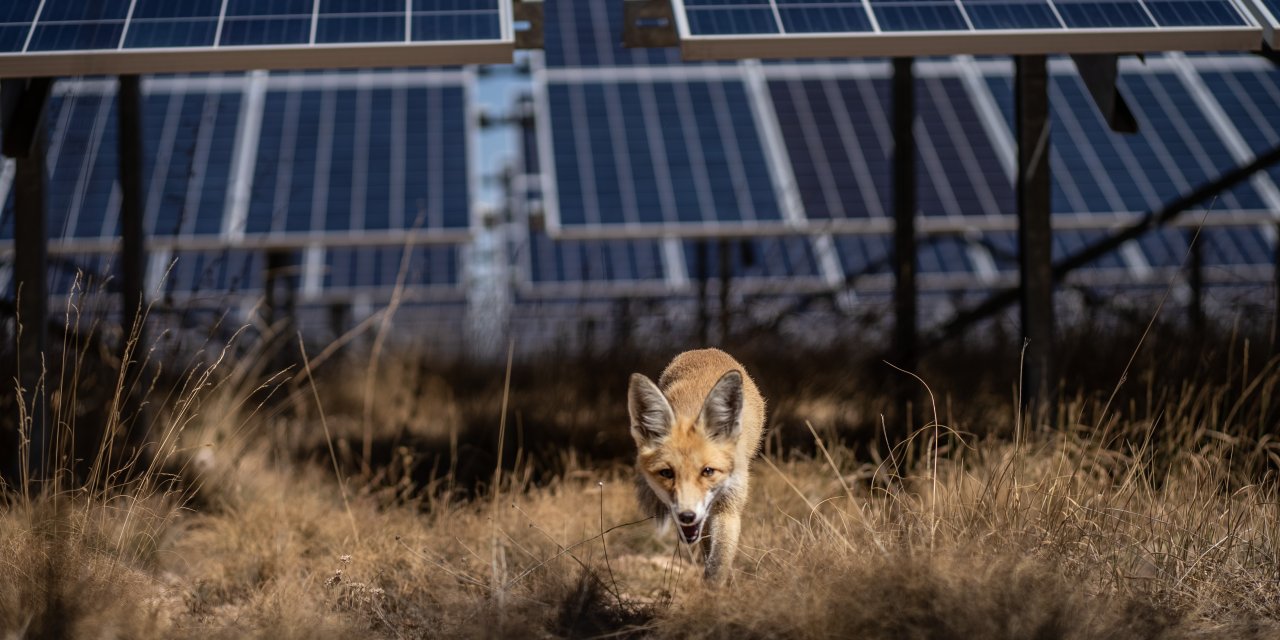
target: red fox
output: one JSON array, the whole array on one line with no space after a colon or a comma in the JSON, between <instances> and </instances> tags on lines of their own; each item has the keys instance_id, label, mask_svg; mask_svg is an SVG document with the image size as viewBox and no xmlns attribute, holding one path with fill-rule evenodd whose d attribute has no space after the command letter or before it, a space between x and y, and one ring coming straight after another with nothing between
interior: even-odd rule
<instances>
[{"instance_id":1,"label":"red fox","mask_svg":"<svg viewBox=\"0 0 1280 640\"><path fill-rule=\"evenodd\" d=\"M642 508L663 520L668 516L677 524L681 539L690 545L701 540L705 580L716 585L727 580L737 550L742 514L748 497L749 463L760 448L765 417L765 401L741 364L726 353L715 348L683 352L674 358L663 372L657 385L639 372L631 375L628 396L631 433L637 445L637 492Z\"/></svg>"}]
</instances>

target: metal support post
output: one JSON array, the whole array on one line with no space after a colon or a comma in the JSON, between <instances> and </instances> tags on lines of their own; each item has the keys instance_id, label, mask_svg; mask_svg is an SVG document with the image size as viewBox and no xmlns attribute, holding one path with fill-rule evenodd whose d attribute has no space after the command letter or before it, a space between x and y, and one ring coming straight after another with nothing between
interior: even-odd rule
<instances>
[{"instance_id":1,"label":"metal support post","mask_svg":"<svg viewBox=\"0 0 1280 640\"><path fill-rule=\"evenodd\" d=\"M127 336L136 326L140 339L142 315L145 308L144 285L146 258L145 233L143 226L143 150L140 83L138 76L120 76L117 102L118 118L118 153L121 200L120 216L121 226L121 258L122 324Z\"/></svg>"},{"instance_id":2,"label":"metal support post","mask_svg":"<svg viewBox=\"0 0 1280 640\"><path fill-rule=\"evenodd\" d=\"M133 343L127 347L130 356L122 359L124 380L135 381L142 376L144 360L148 347L145 329L145 271L147 262L144 225L142 108L139 76L134 75L119 76L117 99L119 180L121 196L120 220L121 228L121 323L125 342ZM125 416L133 420L128 429L127 441L132 447L145 444L148 426L142 412L141 384L134 384L125 397Z\"/></svg>"},{"instance_id":3,"label":"metal support post","mask_svg":"<svg viewBox=\"0 0 1280 640\"><path fill-rule=\"evenodd\" d=\"M1275 264L1273 280L1274 298L1273 316L1272 339L1272 350L1273 354L1280 354L1280 241L1279 239L1273 247L1274 254L1273 259ZM1280 224L1276 224L1276 230L1277 238L1280 238Z\"/></svg>"},{"instance_id":4,"label":"metal support post","mask_svg":"<svg viewBox=\"0 0 1280 640\"><path fill-rule=\"evenodd\" d=\"M47 336L48 316L46 203L46 141L43 119L38 119L32 124L31 143L24 157L17 157L14 185L14 280L18 297L18 320L22 326L19 345L20 381L23 392L22 400L29 410L29 446L27 464L30 479L41 480L47 477L50 442L44 378L48 340Z\"/></svg>"},{"instance_id":5,"label":"metal support post","mask_svg":"<svg viewBox=\"0 0 1280 640\"><path fill-rule=\"evenodd\" d=\"M719 243L719 326L720 332L719 341L722 346L727 345L731 327L730 300L730 287L732 276L732 256L731 251L733 244L729 239L721 239Z\"/></svg>"},{"instance_id":6,"label":"metal support post","mask_svg":"<svg viewBox=\"0 0 1280 640\"><path fill-rule=\"evenodd\" d=\"M1050 154L1050 132L1047 63L1044 55L1016 56L1015 118L1017 125L1018 149L1017 199L1019 223L1018 239L1019 243L1021 317L1023 337L1027 341L1022 386L1022 400L1041 409L1050 409L1054 373L1052 365L1053 339L1053 295Z\"/></svg>"},{"instance_id":7,"label":"metal support post","mask_svg":"<svg viewBox=\"0 0 1280 640\"><path fill-rule=\"evenodd\" d=\"M1206 326L1206 319L1204 305L1204 258L1202 244L1204 238L1199 238L1193 229L1187 233L1187 238L1193 242L1189 248L1190 252L1188 268L1189 272L1188 277L1190 291L1189 312L1192 334L1197 341L1203 339Z\"/></svg>"},{"instance_id":8,"label":"metal support post","mask_svg":"<svg viewBox=\"0 0 1280 640\"><path fill-rule=\"evenodd\" d=\"M916 149L913 126L916 115L912 58L894 58L893 63L892 98L894 147L892 159L894 210L894 245L893 264L895 283L893 296L895 318L894 347L897 366L913 372L917 367L918 315L916 269L918 245L915 225L916 201Z\"/></svg>"},{"instance_id":9,"label":"metal support post","mask_svg":"<svg viewBox=\"0 0 1280 640\"><path fill-rule=\"evenodd\" d=\"M696 255L698 266L698 282L699 286L698 309L698 335L702 346L710 346L710 319L709 300L710 262L708 240L702 239L696 242Z\"/></svg>"}]
</instances>

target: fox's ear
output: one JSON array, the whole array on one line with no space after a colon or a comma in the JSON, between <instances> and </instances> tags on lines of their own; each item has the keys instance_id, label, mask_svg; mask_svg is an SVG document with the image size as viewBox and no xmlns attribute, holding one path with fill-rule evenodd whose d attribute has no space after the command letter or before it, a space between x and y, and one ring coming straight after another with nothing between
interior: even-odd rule
<instances>
[{"instance_id":1,"label":"fox's ear","mask_svg":"<svg viewBox=\"0 0 1280 640\"><path fill-rule=\"evenodd\" d=\"M648 377L635 372L630 379L628 398L628 404L631 426L631 433L639 446L662 438L669 434L675 419L669 403L658 387Z\"/></svg>"},{"instance_id":2,"label":"fox's ear","mask_svg":"<svg viewBox=\"0 0 1280 640\"><path fill-rule=\"evenodd\" d=\"M707 396L702 410L701 421L708 435L732 440L737 438L740 432L743 407L743 397L742 374L736 370L732 370L722 376Z\"/></svg>"}]
</instances>

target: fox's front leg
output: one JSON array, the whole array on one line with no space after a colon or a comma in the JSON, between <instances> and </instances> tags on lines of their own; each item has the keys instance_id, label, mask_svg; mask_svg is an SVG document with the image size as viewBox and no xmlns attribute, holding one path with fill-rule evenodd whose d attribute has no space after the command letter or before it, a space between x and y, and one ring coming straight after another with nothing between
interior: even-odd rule
<instances>
[{"instance_id":1,"label":"fox's front leg","mask_svg":"<svg viewBox=\"0 0 1280 640\"><path fill-rule=\"evenodd\" d=\"M716 585L723 584L729 577L737 550L742 517L737 511L726 511L717 514L711 519L709 541L704 539L705 562L704 577L707 582Z\"/></svg>"}]
</instances>

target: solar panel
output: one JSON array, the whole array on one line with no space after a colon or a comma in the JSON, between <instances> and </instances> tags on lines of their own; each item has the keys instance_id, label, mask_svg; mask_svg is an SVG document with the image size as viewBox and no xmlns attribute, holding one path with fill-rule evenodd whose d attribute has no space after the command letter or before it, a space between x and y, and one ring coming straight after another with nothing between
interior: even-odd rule
<instances>
[{"instance_id":1,"label":"solar panel","mask_svg":"<svg viewBox=\"0 0 1280 640\"><path fill-rule=\"evenodd\" d=\"M735 292L745 294L815 291L827 288L812 241L802 237L739 239L725 242L727 262L721 262L721 240L683 241L674 237L623 239L556 239L537 229L529 229L515 244L512 262L517 265L520 282L519 295L526 299L572 299L647 296L668 297L692 293L701 277L718 282L724 265ZM520 157L535 158L539 157L538 136L523 132L519 137ZM540 188L521 192L526 203L517 202L516 212L528 211L527 204L542 199ZM527 160L522 166L527 173L532 165Z\"/></svg>"},{"instance_id":2,"label":"solar panel","mask_svg":"<svg viewBox=\"0 0 1280 640\"><path fill-rule=\"evenodd\" d=\"M535 71L535 86L543 95L537 119L548 217L555 217L561 202L573 203L549 229L558 237L613 239L678 236L744 238L796 233L831 234L836 258L815 272L797 267L788 271L802 289L809 280L831 288L844 277L860 292L890 288L891 210L889 64L882 62L810 62L733 67L638 66L548 68ZM1138 136L1119 135L1108 128L1068 59L1051 62L1053 210L1059 256L1080 248L1280 142L1280 73L1256 57L1166 57L1124 62L1119 85L1141 124ZM1016 275L1012 66L1006 61L957 58L920 61L916 63L918 197L921 289L983 288L1013 282ZM1274 181L1253 180L1202 204L1178 223L1196 225L1206 209L1224 262L1232 255L1260 279L1271 259ZM679 186L643 172L668 155L682 156L706 136L730 136L764 155L761 184L769 184L776 205L751 209L778 212L768 218L745 215L743 193L725 163L704 163ZM671 139L661 137L681 121L674 113L656 119L644 112L644 101L679 84L743 83L751 118L738 128L716 127L707 120ZM1152 235L1091 266L1076 279L1083 282L1143 281L1175 274L1186 252L1185 229L1171 229L1167 238ZM701 192L716 206L690 207L688 217L668 216L677 195ZM1201 96L1179 70L1183 64L1210 86ZM1229 140L1233 126L1248 144L1239 150ZM1205 100L1222 102L1223 114L1214 114ZM578 112L571 112L570 91L577 91ZM689 279L699 274L692 263L685 265ZM685 260L694 260L686 243Z\"/></svg>"},{"instance_id":3,"label":"solar panel","mask_svg":"<svg viewBox=\"0 0 1280 640\"><path fill-rule=\"evenodd\" d=\"M716 77L674 77L662 80L550 81L537 88L542 105L539 125L546 144L541 145L543 174L554 186L546 190L548 229L553 235L595 234L606 227L625 234L664 234L666 230L708 228L727 222L783 226L783 214L774 188L763 140L757 131L752 103L736 70L730 69L731 75Z\"/></svg>"},{"instance_id":4,"label":"solar panel","mask_svg":"<svg viewBox=\"0 0 1280 640\"><path fill-rule=\"evenodd\" d=\"M1239 132L1242 139L1254 153L1261 153L1280 144L1280 87L1280 69L1266 68L1231 70L1201 70L1199 75L1217 102L1222 107L1225 116ZM1268 172L1274 181L1280 184L1280 167L1273 166Z\"/></svg>"},{"instance_id":5,"label":"solar panel","mask_svg":"<svg viewBox=\"0 0 1280 640\"><path fill-rule=\"evenodd\" d=\"M457 245L471 238L470 92L471 71L384 71L147 78L144 82L144 216L152 258L150 284L189 297L199 292L254 292L261 289L260 272L244 278L244 269L260 271L264 249L302 253L301 266L311 299L355 294L359 289L380 296L394 286L405 244L423 245L412 250L408 281L420 298L432 291L456 291L460 282ZM114 252L119 228L120 195L117 184L115 81L75 80L56 83L48 108L48 222L51 254L69 265L100 265L99 255ZM12 249L13 227L12 171L0 171L0 264Z\"/></svg>"},{"instance_id":6,"label":"solar panel","mask_svg":"<svg viewBox=\"0 0 1280 640\"><path fill-rule=\"evenodd\" d=\"M957 54L1028 54L1180 50L1246 50L1256 48L1262 32L1255 21L1229 0L672 0L683 56L691 60L719 59L952 55Z\"/></svg>"},{"instance_id":7,"label":"solar panel","mask_svg":"<svg viewBox=\"0 0 1280 640\"><path fill-rule=\"evenodd\" d=\"M601 297L625 290L630 293L644 290L655 296L670 292L660 241L652 240L577 241L571 240L553 240L543 233L531 232L525 245L517 248L516 263L521 266L520 293L525 297Z\"/></svg>"},{"instance_id":8,"label":"solar panel","mask_svg":"<svg viewBox=\"0 0 1280 640\"><path fill-rule=\"evenodd\" d=\"M1111 132L1096 110L1081 79L1061 66L1050 76L1054 141L1052 153L1054 183L1053 210L1061 218L1071 214L1107 211L1149 211L1238 164L1179 78L1171 70L1133 70L1122 74L1117 84L1128 97L1139 123L1138 135L1124 136ZM1198 211L1211 205L1215 211L1266 211L1269 206L1254 187L1246 183L1198 206ZM987 77L994 93L1001 104L1008 126L1012 127L1012 77L1001 74Z\"/></svg>"},{"instance_id":9,"label":"solar panel","mask_svg":"<svg viewBox=\"0 0 1280 640\"><path fill-rule=\"evenodd\" d=\"M809 220L879 220L887 225L892 215L890 162L892 151L890 89L886 75L816 78L799 75L768 82L804 209ZM925 217L978 219L1013 212L1013 192L1011 183L1001 170L993 140L987 135L959 77L924 76L917 80L918 140L917 159L918 207Z\"/></svg>"},{"instance_id":10,"label":"solar panel","mask_svg":"<svg viewBox=\"0 0 1280 640\"><path fill-rule=\"evenodd\" d=\"M510 62L514 49L511 0L186 0L177 3L172 0L12 0L0 9L0 77L267 69L442 65Z\"/></svg>"}]
</instances>

